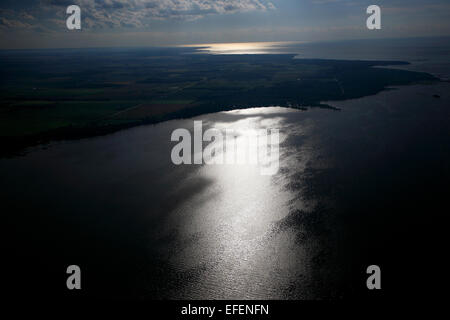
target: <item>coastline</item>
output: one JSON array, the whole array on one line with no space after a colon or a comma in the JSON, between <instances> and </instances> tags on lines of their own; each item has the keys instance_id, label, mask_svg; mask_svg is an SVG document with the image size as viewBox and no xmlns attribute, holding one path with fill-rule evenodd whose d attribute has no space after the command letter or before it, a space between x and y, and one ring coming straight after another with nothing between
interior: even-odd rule
<instances>
[{"instance_id":1,"label":"coastline","mask_svg":"<svg viewBox=\"0 0 450 320\"><path fill-rule=\"evenodd\" d=\"M257 107L268 107L276 105L282 107L305 111L311 108L321 108L339 111L339 109L321 101L341 101L360 98L380 93L395 85L408 85L424 83L433 83L445 81L429 73L396 69L389 66L403 66L411 63L403 61L376 61L344 60L316 59L294 59L298 62L309 63L344 63L345 65L355 63L362 63L367 65L369 69L378 69L388 71L397 71L411 75L417 79L386 79L391 83L381 86L370 87L366 93L358 92L344 93L340 96L333 96L322 99L314 99L304 102L296 101L292 102L272 101L266 104L262 103L255 104L246 102L230 105L223 104L219 101L195 103L179 110L162 113L136 120L119 123L111 123L99 121L94 121L82 126L69 125L33 134L14 136L0 136L0 142L3 147L0 152L0 158L10 158L27 154L27 149L33 147L58 141L83 139L106 135L138 126L149 125L177 119L186 119L210 113ZM328 94L322 91L322 95ZM357 82L356 86L361 85Z\"/></svg>"}]
</instances>

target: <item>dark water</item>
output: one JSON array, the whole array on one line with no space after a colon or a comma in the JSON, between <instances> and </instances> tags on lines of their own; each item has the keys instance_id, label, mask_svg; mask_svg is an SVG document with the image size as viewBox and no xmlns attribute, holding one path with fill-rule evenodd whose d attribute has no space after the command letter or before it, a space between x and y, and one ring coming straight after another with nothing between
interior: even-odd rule
<instances>
[{"instance_id":1,"label":"dark water","mask_svg":"<svg viewBox=\"0 0 450 320\"><path fill-rule=\"evenodd\" d=\"M423 294L422 288L435 288L443 272L441 263L445 235L443 222L448 211L447 197L450 172L450 84L440 83L433 85L415 85L388 90L377 95L349 101L333 102L341 111L315 109L300 111L278 108L259 108L200 116L207 127L233 128L239 130L249 128L281 128L280 169L275 176L261 176L257 168L246 166L174 166L170 159L170 133L177 128L192 128L192 120L179 120L127 130L103 137L51 144L45 148L38 147L23 157L0 160L1 213L7 222L3 234L7 258L3 263L8 268L7 281L15 285L17 295L47 294L60 296L68 293L65 289L65 268L71 264L81 265L84 289L75 294L87 296L175 299L302 299L361 297L369 295L365 287L365 270L369 264L379 264L383 273L383 294L393 297ZM29 272L35 272L34 283L30 285Z\"/></svg>"}]
</instances>

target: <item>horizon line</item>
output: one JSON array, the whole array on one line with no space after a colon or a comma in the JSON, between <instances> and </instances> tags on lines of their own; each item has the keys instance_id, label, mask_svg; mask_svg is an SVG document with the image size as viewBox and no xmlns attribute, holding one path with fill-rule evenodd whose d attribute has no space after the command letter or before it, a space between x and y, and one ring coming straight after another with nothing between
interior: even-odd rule
<instances>
[{"instance_id":1,"label":"horizon line","mask_svg":"<svg viewBox=\"0 0 450 320\"><path fill-rule=\"evenodd\" d=\"M279 41L253 41L231 42L217 42L203 43L181 44L154 45L138 46L131 45L119 46L96 46L74 47L53 47L31 48L0 48L0 51L19 51L50 50L75 50L98 49L128 49L173 48L205 48L212 45L249 44L303 44L326 43L353 42L351 41L380 41L416 39L431 39L450 38L450 35L437 35L433 36L417 36L405 37L373 38L342 39L336 40L303 41L299 40Z\"/></svg>"}]
</instances>

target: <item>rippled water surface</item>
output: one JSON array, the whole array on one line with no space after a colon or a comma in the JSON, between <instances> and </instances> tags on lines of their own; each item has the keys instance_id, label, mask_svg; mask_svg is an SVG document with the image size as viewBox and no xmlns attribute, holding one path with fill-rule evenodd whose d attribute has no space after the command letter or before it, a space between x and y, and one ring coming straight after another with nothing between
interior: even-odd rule
<instances>
[{"instance_id":1,"label":"rippled water surface","mask_svg":"<svg viewBox=\"0 0 450 320\"><path fill-rule=\"evenodd\" d=\"M434 230L447 209L445 202L450 174L450 116L449 83L442 82L431 85L424 84L395 88L376 95L348 101L327 102L341 111L314 108L304 111L276 107L241 110L204 115L195 119L169 121L155 125L138 127L102 137L56 143L31 149L25 156L0 160L1 213L13 222L13 232L8 241L14 244L16 261L24 266L39 266L50 288L64 286L66 265L79 264L83 271L83 293L91 296L187 299L295 299L336 298L365 294L365 267L376 262L387 271L387 287L412 278L404 276L406 266L419 266L421 271L435 259L439 233ZM279 170L274 176L261 175L260 167L249 165L174 165L171 160L171 133L178 128L193 130L193 120L202 120L205 128L232 129L238 133L250 129L280 129ZM383 55L360 45L331 44L325 49L320 46L297 45L299 57L389 59L409 60L393 41ZM437 47L431 60L420 55L429 51L407 50L413 68L446 78L449 74L447 48ZM236 53L285 50L284 46L267 44L260 46L211 46L211 53Z\"/></svg>"},{"instance_id":2,"label":"rippled water surface","mask_svg":"<svg viewBox=\"0 0 450 320\"><path fill-rule=\"evenodd\" d=\"M97 138L53 144L44 149L37 148L23 157L1 160L2 189L6 192L11 214L23 215L24 224L16 241L26 251L38 252L41 259L57 265L76 261L85 268L92 285L87 285L93 295L125 296L130 295L158 298L184 298L244 299L340 297L346 284L341 283L346 270L345 253L348 221L367 214L365 205L386 202L385 191L394 178L407 191L410 179L404 171L406 158L409 170L434 170L430 164L441 166L448 153L443 147L449 138L446 124L449 118L448 84L420 85L406 87L357 100L333 102L341 111L318 109L300 111L276 107L239 110L201 116L205 128L232 128L237 131L252 128L280 128L280 169L275 176L262 176L258 167L246 165L196 165L174 166L170 159L170 152L175 143L170 141L171 132L177 128L192 129L194 119L172 121L151 126L140 127ZM349 203L355 212L348 216L342 215ZM440 99L433 98L431 93L442 95ZM422 159L424 152L428 154L426 161Z\"/></svg>"}]
</instances>

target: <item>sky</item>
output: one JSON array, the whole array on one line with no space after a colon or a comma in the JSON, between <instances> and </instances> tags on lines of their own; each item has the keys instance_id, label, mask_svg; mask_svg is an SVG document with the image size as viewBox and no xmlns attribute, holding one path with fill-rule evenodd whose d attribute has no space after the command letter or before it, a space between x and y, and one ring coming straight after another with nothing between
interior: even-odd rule
<instances>
[{"instance_id":1,"label":"sky","mask_svg":"<svg viewBox=\"0 0 450 320\"><path fill-rule=\"evenodd\" d=\"M150 46L263 41L320 41L379 38L450 36L450 0L232 0L19 0L0 0L0 49L33 48L61 48ZM373 3L381 7L382 30L368 30L366 26L367 13L366 8ZM81 30L68 30L66 26L66 7L75 4L81 8Z\"/></svg>"}]
</instances>

